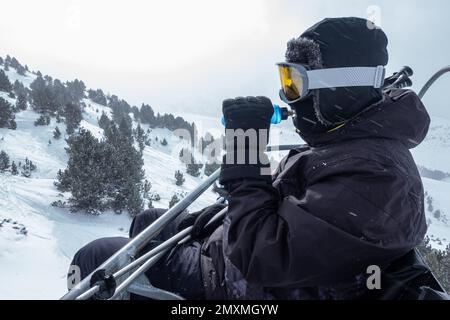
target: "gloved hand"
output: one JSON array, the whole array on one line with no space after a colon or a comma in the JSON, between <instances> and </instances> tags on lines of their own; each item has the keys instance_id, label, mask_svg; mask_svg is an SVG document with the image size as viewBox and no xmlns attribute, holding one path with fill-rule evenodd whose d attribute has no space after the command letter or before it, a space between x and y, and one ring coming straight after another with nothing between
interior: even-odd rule
<instances>
[{"instance_id":1,"label":"gloved hand","mask_svg":"<svg viewBox=\"0 0 450 320\"><path fill-rule=\"evenodd\" d=\"M206 225L215 215L228 205L218 203L205 208L197 212L189 214L182 220L178 226L178 232L190 226L194 226L191 232L191 237L194 239L201 239L207 237L217 228L224 222L219 220L207 226Z\"/></svg>"},{"instance_id":2,"label":"gloved hand","mask_svg":"<svg viewBox=\"0 0 450 320\"><path fill-rule=\"evenodd\" d=\"M224 100L222 109L224 117L226 130L225 139L227 154L224 156L219 183L224 184L234 180L249 178L261 179L271 181L271 177L268 173L262 174L262 169L269 168L270 172L270 165L267 156L264 152L268 143L271 120L273 113L273 106L269 98L263 97L238 97L240 98Z\"/></svg>"}]
</instances>

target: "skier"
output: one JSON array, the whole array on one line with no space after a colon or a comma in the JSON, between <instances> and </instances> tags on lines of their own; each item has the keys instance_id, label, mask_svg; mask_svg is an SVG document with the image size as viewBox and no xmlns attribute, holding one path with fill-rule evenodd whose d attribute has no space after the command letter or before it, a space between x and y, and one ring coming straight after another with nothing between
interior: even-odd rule
<instances>
[{"instance_id":1,"label":"skier","mask_svg":"<svg viewBox=\"0 0 450 320\"><path fill-rule=\"evenodd\" d=\"M153 285L192 299L357 299L367 292L367 267L376 265L383 270L421 243L427 230L424 213L424 191L419 173L409 150L419 145L427 134L430 119L424 106L416 94L408 90L382 91L376 82L381 67L388 63L387 38L384 32L362 18L334 18L323 20L306 31L299 37L288 42L285 62L278 65L282 84L281 97L296 112L293 122L298 133L308 145L290 151L272 176L265 174L268 164L266 154L257 151L265 148L273 109L271 101L264 97L237 98L223 101L223 110L226 126L226 154L221 171L220 182L229 194L226 220L210 234L202 228L207 220L221 209L220 205L209 207L196 214L184 216L170 226L157 240L162 241L189 223L189 219L195 221L194 241L178 247L146 273ZM106 238L91 242L77 253L72 264L80 266L84 278L130 239ZM135 236L165 211L158 209L151 209L137 216L131 225L130 236ZM260 134L255 147L248 139L243 147L238 145L236 136L228 135L236 129L253 130ZM318 89L306 91L305 70L316 71ZM364 84L368 70L374 71L374 85ZM346 70L338 68L355 68L353 76L335 74ZM344 87L331 84L345 80L350 84ZM238 152L245 152L240 162L235 160ZM251 161L253 152L257 153L257 161ZM310 87L314 81L309 79Z\"/></svg>"}]
</instances>

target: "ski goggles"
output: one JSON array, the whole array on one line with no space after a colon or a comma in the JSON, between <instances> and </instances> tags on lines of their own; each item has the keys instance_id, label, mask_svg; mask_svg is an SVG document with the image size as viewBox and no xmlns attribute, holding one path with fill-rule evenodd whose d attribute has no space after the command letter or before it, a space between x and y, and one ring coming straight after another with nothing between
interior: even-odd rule
<instances>
[{"instance_id":1,"label":"ski goggles","mask_svg":"<svg viewBox=\"0 0 450 320\"><path fill-rule=\"evenodd\" d=\"M370 67L351 67L323 69L309 70L307 66L301 64L289 63L277 63L279 73L282 87L280 91L280 98L286 103L294 103L302 100L310 95L311 90L328 88L351 87L356 87L367 86L375 88L381 88L384 82L385 70L384 66Z\"/></svg>"}]
</instances>

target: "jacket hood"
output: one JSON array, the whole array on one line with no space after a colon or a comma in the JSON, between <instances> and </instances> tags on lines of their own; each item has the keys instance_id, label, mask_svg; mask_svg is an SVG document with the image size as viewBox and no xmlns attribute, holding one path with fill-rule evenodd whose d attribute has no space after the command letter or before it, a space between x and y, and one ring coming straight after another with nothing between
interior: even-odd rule
<instances>
[{"instance_id":1,"label":"jacket hood","mask_svg":"<svg viewBox=\"0 0 450 320\"><path fill-rule=\"evenodd\" d=\"M339 129L331 132L306 134L300 133L301 137L311 146L315 147L347 140L371 138L379 138L396 140L401 142L410 149L414 148L420 144L425 138L428 132L430 122L430 118L426 109L422 102L415 92L401 89L403 90L393 90L384 94L383 101L375 105L359 115Z\"/></svg>"},{"instance_id":2,"label":"jacket hood","mask_svg":"<svg viewBox=\"0 0 450 320\"><path fill-rule=\"evenodd\" d=\"M321 21L304 32L299 38L293 39L288 42L285 56L287 62L307 64L312 69L349 67L374 67L387 65L389 57L387 49L388 41L386 34L379 28L375 26L368 20L354 17L345 17L341 18L328 18ZM300 116L296 125L300 131L308 132L327 131L336 124L350 119L370 105L383 99L381 90L368 86L351 86L353 87L315 89L312 96L313 104L303 101L291 105ZM313 126L311 121L316 122Z\"/></svg>"}]
</instances>

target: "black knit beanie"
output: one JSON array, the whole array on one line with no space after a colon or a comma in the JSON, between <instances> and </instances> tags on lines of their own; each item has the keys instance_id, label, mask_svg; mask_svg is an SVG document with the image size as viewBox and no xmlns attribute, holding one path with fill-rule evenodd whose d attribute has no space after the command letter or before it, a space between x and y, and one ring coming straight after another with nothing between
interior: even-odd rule
<instances>
[{"instance_id":1,"label":"black knit beanie","mask_svg":"<svg viewBox=\"0 0 450 320\"><path fill-rule=\"evenodd\" d=\"M290 40L287 45L286 58L287 62L307 64L311 69L349 67L375 67L381 65L385 66L388 62L388 55L387 48L388 40L384 32L366 19L350 17L348 18L329 18L323 20L307 30L298 38ZM344 88L332 88L313 90L312 96L304 101L292 104L291 107L296 110L297 116L294 123L301 134L317 133L324 132L351 118L366 108L382 100L382 90L369 87L346 87Z\"/></svg>"}]
</instances>

